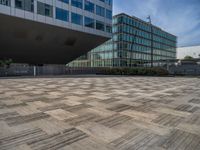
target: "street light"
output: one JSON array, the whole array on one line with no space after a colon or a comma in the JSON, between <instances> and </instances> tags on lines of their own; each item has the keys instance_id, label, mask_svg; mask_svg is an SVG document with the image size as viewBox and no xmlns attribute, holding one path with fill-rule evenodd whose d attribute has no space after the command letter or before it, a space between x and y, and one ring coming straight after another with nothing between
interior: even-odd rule
<instances>
[{"instance_id":1,"label":"street light","mask_svg":"<svg viewBox=\"0 0 200 150\"><path fill-rule=\"evenodd\" d=\"M132 61L133 57L132 59L133 52L133 48L135 47L132 47L136 44L137 30L136 28L135 30L135 35L133 37L131 46L130 57L130 64L129 65L132 69Z\"/></svg>"}]
</instances>

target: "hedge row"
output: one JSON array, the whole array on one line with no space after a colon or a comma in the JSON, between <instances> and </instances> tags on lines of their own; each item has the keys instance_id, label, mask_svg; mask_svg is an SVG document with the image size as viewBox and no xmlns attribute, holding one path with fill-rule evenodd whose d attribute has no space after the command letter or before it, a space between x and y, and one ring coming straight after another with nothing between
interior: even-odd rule
<instances>
[{"instance_id":1,"label":"hedge row","mask_svg":"<svg viewBox=\"0 0 200 150\"><path fill-rule=\"evenodd\" d=\"M169 72L166 70L162 68L105 68L101 70L101 74L108 75L139 75L154 76L164 76L169 75Z\"/></svg>"}]
</instances>

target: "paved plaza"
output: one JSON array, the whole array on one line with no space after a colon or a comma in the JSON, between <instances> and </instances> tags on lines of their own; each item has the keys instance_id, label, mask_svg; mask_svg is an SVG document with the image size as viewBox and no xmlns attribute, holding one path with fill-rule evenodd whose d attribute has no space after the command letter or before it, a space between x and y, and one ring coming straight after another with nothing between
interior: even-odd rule
<instances>
[{"instance_id":1,"label":"paved plaza","mask_svg":"<svg viewBox=\"0 0 200 150\"><path fill-rule=\"evenodd\" d=\"M71 78L67 77L57 78L38 78L0 79L0 150L200 150L200 78L148 77L81 77Z\"/></svg>"}]
</instances>

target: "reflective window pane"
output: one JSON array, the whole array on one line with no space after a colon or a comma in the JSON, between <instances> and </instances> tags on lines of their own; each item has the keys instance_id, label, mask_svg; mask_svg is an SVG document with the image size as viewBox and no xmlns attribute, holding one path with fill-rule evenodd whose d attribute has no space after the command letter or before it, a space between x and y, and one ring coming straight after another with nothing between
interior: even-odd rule
<instances>
[{"instance_id":1,"label":"reflective window pane","mask_svg":"<svg viewBox=\"0 0 200 150\"><path fill-rule=\"evenodd\" d=\"M84 22L85 20L85 26L90 28L94 28L95 24L95 23L94 19L93 19L86 17L85 18Z\"/></svg>"},{"instance_id":2,"label":"reflective window pane","mask_svg":"<svg viewBox=\"0 0 200 150\"><path fill-rule=\"evenodd\" d=\"M103 17L105 16L105 8L104 8L100 6L96 5L96 14Z\"/></svg>"},{"instance_id":3,"label":"reflective window pane","mask_svg":"<svg viewBox=\"0 0 200 150\"><path fill-rule=\"evenodd\" d=\"M50 5L44 3L38 2L37 3L37 13L44 16L53 17L53 7Z\"/></svg>"},{"instance_id":4,"label":"reflective window pane","mask_svg":"<svg viewBox=\"0 0 200 150\"><path fill-rule=\"evenodd\" d=\"M106 8L106 18L111 19L112 19L112 11L111 10L107 10Z\"/></svg>"},{"instance_id":5,"label":"reflective window pane","mask_svg":"<svg viewBox=\"0 0 200 150\"><path fill-rule=\"evenodd\" d=\"M69 0L57 0L68 4L69 4Z\"/></svg>"},{"instance_id":6,"label":"reflective window pane","mask_svg":"<svg viewBox=\"0 0 200 150\"><path fill-rule=\"evenodd\" d=\"M99 30L104 31L105 30L104 27L104 23L100 21L96 21L96 29Z\"/></svg>"},{"instance_id":7,"label":"reflective window pane","mask_svg":"<svg viewBox=\"0 0 200 150\"><path fill-rule=\"evenodd\" d=\"M64 21L69 21L69 12L66 10L58 8L56 8L56 19L58 19Z\"/></svg>"},{"instance_id":8,"label":"reflective window pane","mask_svg":"<svg viewBox=\"0 0 200 150\"><path fill-rule=\"evenodd\" d=\"M94 4L87 0L85 0L85 10L90 11L88 12L93 12L94 14Z\"/></svg>"},{"instance_id":9,"label":"reflective window pane","mask_svg":"<svg viewBox=\"0 0 200 150\"><path fill-rule=\"evenodd\" d=\"M71 5L75 7L81 8L82 10L83 6L83 0L71 0Z\"/></svg>"},{"instance_id":10,"label":"reflective window pane","mask_svg":"<svg viewBox=\"0 0 200 150\"><path fill-rule=\"evenodd\" d=\"M15 8L16 8L24 10L32 12L34 12L34 0L15 0Z\"/></svg>"},{"instance_id":11,"label":"reflective window pane","mask_svg":"<svg viewBox=\"0 0 200 150\"><path fill-rule=\"evenodd\" d=\"M83 23L83 17L80 15L75 13L71 13L71 22L75 24L82 25Z\"/></svg>"},{"instance_id":12,"label":"reflective window pane","mask_svg":"<svg viewBox=\"0 0 200 150\"><path fill-rule=\"evenodd\" d=\"M3 5L10 6L11 2L11 0L0 0L0 4Z\"/></svg>"}]
</instances>

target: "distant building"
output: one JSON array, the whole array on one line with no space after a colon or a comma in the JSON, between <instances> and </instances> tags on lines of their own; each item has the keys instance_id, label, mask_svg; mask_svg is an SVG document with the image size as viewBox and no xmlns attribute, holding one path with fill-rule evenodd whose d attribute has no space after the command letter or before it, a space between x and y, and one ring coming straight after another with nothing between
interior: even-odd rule
<instances>
[{"instance_id":1,"label":"distant building","mask_svg":"<svg viewBox=\"0 0 200 150\"><path fill-rule=\"evenodd\" d=\"M176 53L177 37L149 23L135 17L123 13L117 15L113 17L113 26L112 24L113 35L112 39L92 50L89 53L70 63L69 66L74 67L125 67L146 66L150 66L152 61L153 61L155 65L158 61L167 60L171 60L176 59Z\"/></svg>"},{"instance_id":2,"label":"distant building","mask_svg":"<svg viewBox=\"0 0 200 150\"><path fill-rule=\"evenodd\" d=\"M177 48L177 59L184 59L185 56L190 56L194 58L200 58L200 46L190 46L186 47L183 47Z\"/></svg>"}]
</instances>

